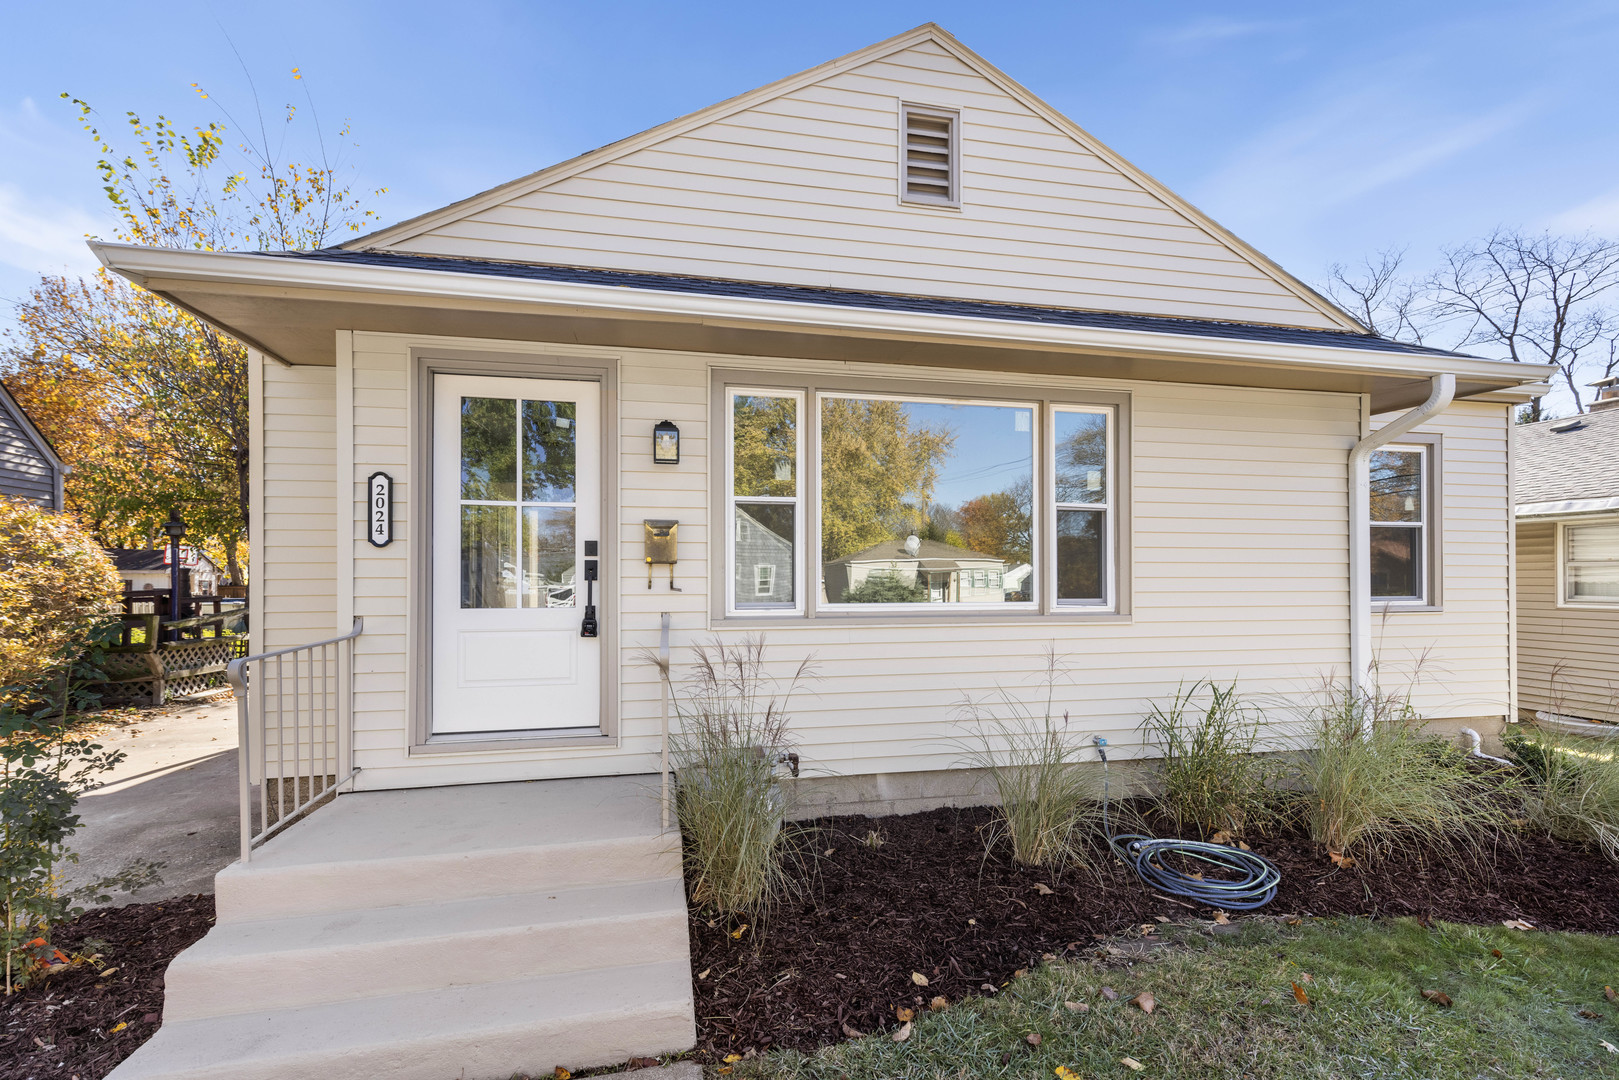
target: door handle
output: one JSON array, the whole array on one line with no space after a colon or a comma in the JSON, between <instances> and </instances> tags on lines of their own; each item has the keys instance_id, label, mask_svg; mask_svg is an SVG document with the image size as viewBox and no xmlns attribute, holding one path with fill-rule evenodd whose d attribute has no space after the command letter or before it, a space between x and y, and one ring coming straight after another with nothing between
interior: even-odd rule
<instances>
[{"instance_id":1,"label":"door handle","mask_svg":"<svg viewBox=\"0 0 1619 1080\"><path fill-rule=\"evenodd\" d=\"M599 625L594 598L594 585L598 578L598 560L593 558L587 558L584 563L584 577L587 588L587 598L582 621L580 627L580 637L585 638L595 638L599 636ZM586 554L596 554L597 543L589 540L586 544Z\"/></svg>"}]
</instances>

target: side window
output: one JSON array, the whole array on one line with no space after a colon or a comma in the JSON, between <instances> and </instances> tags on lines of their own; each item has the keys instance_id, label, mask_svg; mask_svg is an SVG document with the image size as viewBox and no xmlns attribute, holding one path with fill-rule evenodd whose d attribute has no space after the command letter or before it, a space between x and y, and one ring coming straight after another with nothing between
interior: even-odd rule
<instances>
[{"instance_id":1,"label":"side window","mask_svg":"<svg viewBox=\"0 0 1619 1080\"><path fill-rule=\"evenodd\" d=\"M1371 596L1377 601L1427 603L1431 595L1431 537L1429 523L1432 509L1430 448L1426 446L1390 446L1373 453L1370 463L1370 514Z\"/></svg>"},{"instance_id":2,"label":"side window","mask_svg":"<svg viewBox=\"0 0 1619 1080\"><path fill-rule=\"evenodd\" d=\"M1112 427L1110 409L1052 408L1054 499L1053 521L1055 564L1056 601L1060 605L1105 605L1109 603L1112 554L1110 550Z\"/></svg>"},{"instance_id":3,"label":"side window","mask_svg":"<svg viewBox=\"0 0 1619 1080\"><path fill-rule=\"evenodd\" d=\"M800 605L796 590L802 516L801 424L802 395L777 391L734 390L729 391L729 496L731 588L732 609L797 609Z\"/></svg>"},{"instance_id":4,"label":"side window","mask_svg":"<svg viewBox=\"0 0 1619 1080\"><path fill-rule=\"evenodd\" d=\"M1581 525L1571 524L1563 527L1563 601L1568 604L1619 605L1619 523Z\"/></svg>"}]
</instances>

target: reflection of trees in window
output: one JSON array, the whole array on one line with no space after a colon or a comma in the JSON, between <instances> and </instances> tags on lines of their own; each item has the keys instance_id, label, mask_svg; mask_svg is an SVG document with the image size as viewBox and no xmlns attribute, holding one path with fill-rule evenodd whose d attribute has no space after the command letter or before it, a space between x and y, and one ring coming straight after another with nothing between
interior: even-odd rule
<instances>
[{"instance_id":1,"label":"reflection of trees in window","mask_svg":"<svg viewBox=\"0 0 1619 1080\"><path fill-rule=\"evenodd\" d=\"M977 497L962 504L956 513L959 523L960 545L971 551L997 556L1013 564L1032 561L1032 480L1025 478L1006 490Z\"/></svg>"},{"instance_id":2,"label":"reflection of trees in window","mask_svg":"<svg viewBox=\"0 0 1619 1080\"><path fill-rule=\"evenodd\" d=\"M791 497L796 494L796 400L792 398L739 395L733 399L733 447L734 493L739 496L762 496Z\"/></svg>"},{"instance_id":3,"label":"reflection of trees in window","mask_svg":"<svg viewBox=\"0 0 1619 1080\"><path fill-rule=\"evenodd\" d=\"M886 540L926 530L928 508L938 476L940 462L948 456L956 438L948 429L913 426L903 402L829 397L821 401L821 529L822 559L829 562Z\"/></svg>"},{"instance_id":4,"label":"reflection of trees in window","mask_svg":"<svg viewBox=\"0 0 1619 1080\"><path fill-rule=\"evenodd\" d=\"M1062 412L1057 415L1056 468L1056 502L1062 503L1106 502L1105 488L1107 459L1107 418L1104 414L1072 412Z\"/></svg>"},{"instance_id":5,"label":"reflection of trees in window","mask_svg":"<svg viewBox=\"0 0 1619 1080\"><path fill-rule=\"evenodd\" d=\"M890 572L873 572L858 586L844 591L841 600L846 603L913 603L926 601L928 597L927 589L916 583L914 574L903 576Z\"/></svg>"},{"instance_id":6,"label":"reflection of trees in window","mask_svg":"<svg viewBox=\"0 0 1619 1080\"><path fill-rule=\"evenodd\" d=\"M1415 521L1421 519L1422 479L1422 454L1416 451L1396 450L1381 450L1373 453L1370 465L1371 517L1375 521Z\"/></svg>"},{"instance_id":7,"label":"reflection of trees in window","mask_svg":"<svg viewBox=\"0 0 1619 1080\"><path fill-rule=\"evenodd\" d=\"M523 500L534 502L570 502L574 501L576 458L576 402L525 400L523 404Z\"/></svg>"},{"instance_id":8,"label":"reflection of trees in window","mask_svg":"<svg viewBox=\"0 0 1619 1080\"><path fill-rule=\"evenodd\" d=\"M516 402L509 398L462 397L461 402L461 498L468 500L503 501L516 499Z\"/></svg>"}]
</instances>

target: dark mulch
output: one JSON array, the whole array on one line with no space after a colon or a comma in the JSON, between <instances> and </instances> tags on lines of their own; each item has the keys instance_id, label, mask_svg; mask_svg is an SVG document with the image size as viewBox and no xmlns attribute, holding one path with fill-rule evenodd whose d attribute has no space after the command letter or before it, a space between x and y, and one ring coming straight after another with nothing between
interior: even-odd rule
<instances>
[{"instance_id":1,"label":"dark mulch","mask_svg":"<svg viewBox=\"0 0 1619 1080\"><path fill-rule=\"evenodd\" d=\"M981 807L885 818L837 817L812 822L813 880L802 896L776 910L766 924L733 937L741 922L697 914L690 920L700 1049L713 1054L780 1046L808 1050L845 1038L845 1026L864 1032L895 1025L895 1007L925 1008L935 995L953 1002L970 995L991 993L1020 969L1162 916L1178 918L1193 912L1151 892L1111 858L1099 854L1094 872L1071 872L1060 879L984 852L983 832L992 812ZM1491 873L1413 860L1392 860L1371 867L1335 868L1305 836L1291 834L1255 839L1252 847L1279 864L1284 885L1266 914L1420 916L1458 922L1494 924L1517 917L1544 928L1619 934L1619 869L1595 853L1540 839L1498 852ZM860 842L874 829L883 838L880 847ZM915 985L913 972L928 979L926 987Z\"/></svg>"},{"instance_id":2,"label":"dark mulch","mask_svg":"<svg viewBox=\"0 0 1619 1080\"><path fill-rule=\"evenodd\" d=\"M103 978L93 963L50 976L0 1003L0 1080L54 1077L96 1080L105 1076L157 1030L162 1012L164 975L171 958L204 935L214 922L214 897L196 894L159 903L93 910L57 929L53 944L67 954L101 952L100 970L117 969Z\"/></svg>"}]
</instances>

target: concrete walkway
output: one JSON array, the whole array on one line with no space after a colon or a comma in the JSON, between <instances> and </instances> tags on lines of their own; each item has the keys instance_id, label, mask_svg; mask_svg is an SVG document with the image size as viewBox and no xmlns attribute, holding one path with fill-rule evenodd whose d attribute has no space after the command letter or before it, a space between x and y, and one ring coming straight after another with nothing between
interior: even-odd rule
<instances>
[{"instance_id":1,"label":"concrete walkway","mask_svg":"<svg viewBox=\"0 0 1619 1080\"><path fill-rule=\"evenodd\" d=\"M161 862L161 884L132 893L113 893L110 905L159 901L184 894L214 892L214 874L238 857L237 728L235 700L228 698L204 705L176 705L129 714L115 714L95 738L105 747L124 751L128 757L113 771L104 775L102 786L82 797L77 807L84 824L68 844L79 856L79 864L66 867L67 885L73 887L117 873L135 861Z\"/></svg>"}]
</instances>

